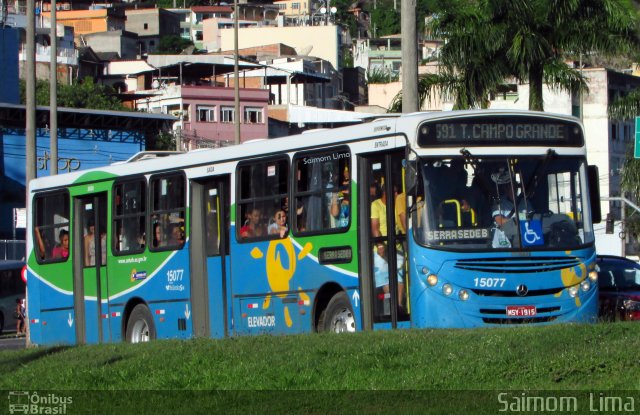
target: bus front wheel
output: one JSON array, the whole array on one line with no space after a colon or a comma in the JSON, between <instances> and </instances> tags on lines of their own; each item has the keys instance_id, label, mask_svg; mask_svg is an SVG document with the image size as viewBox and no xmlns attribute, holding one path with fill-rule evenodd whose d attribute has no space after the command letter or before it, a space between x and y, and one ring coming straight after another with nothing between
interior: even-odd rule
<instances>
[{"instance_id":1,"label":"bus front wheel","mask_svg":"<svg viewBox=\"0 0 640 415\"><path fill-rule=\"evenodd\" d=\"M133 309L128 320L126 334L126 338L129 343L133 343L148 342L156 337L155 327L152 316L148 308L143 304L138 304Z\"/></svg>"},{"instance_id":2,"label":"bus front wheel","mask_svg":"<svg viewBox=\"0 0 640 415\"><path fill-rule=\"evenodd\" d=\"M351 332L355 332L355 320L349 299L345 292L339 292L332 297L325 310L323 310L318 321L318 331L325 332L333 332L338 333Z\"/></svg>"}]
</instances>

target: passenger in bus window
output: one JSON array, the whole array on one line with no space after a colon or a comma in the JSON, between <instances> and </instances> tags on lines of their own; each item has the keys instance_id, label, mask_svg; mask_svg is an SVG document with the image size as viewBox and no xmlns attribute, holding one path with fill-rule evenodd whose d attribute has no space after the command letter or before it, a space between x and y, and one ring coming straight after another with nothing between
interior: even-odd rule
<instances>
[{"instance_id":1,"label":"passenger in bus window","mask_svg":"<svg viewBox=\"0 0 640 415\"><path fill-rule=\"evenodd\" d=\"M348 165L345 164L343 171L343 174L342 179L340 183L340 190L345 194L349 193L350 189L350 182L351 184L349 169Z\"/></svg>"},{"instance_id":2,"label":"passenger in bus window","mask_svg":"<svg viewBox=\"0 0 640 415\"><path fill-rule=\"evenodd\" d=\"M49 245L48 240L43 237L39 227L37 225L34 229L34 233L35 233L38 250L38 255L41 260L45 259L48 255L49 250L48 247Z\"/></svg>"},{"instance_id":3,"label":"passenger in bus window","mask_svg":"<svg viewBox=\"0 0 640 415\"><path fill-rule=\"evenodd\" d=\"M389 292L389 268L385 242L379 240L374 246L373 256L374 262L374 275L376 288L381 288L385 294ZM371 233L373 238L386 237L387 235L386 202L386 193L383 188L384 184L381 180L380 197L372 202L371 207ZM396 261L398 281L398 304L403 305L404 287L404 280L403 276L404 264L404 257L400 248L397 246Z\"/></svg>"},{"instance_id":4,"label":"passenger in bus window","mask_svg":"<svg viewBox=\"0 0 640 415\"><path fill-rule=\"evenodd\" d=\"M347 227L349 223L350 207L349 196L348 192L346 193L342 191L333 194L330 214L335 220L331 223L336 225L332 227Z\"/></svg>"},{"instance_id":5,"label":"passenger in bus window","mask_svg":"<svg viewBox=\"0 0 640 415\"><path fill-rule=\"evenodd\" d=\"M304 203L300 197L298 200L297 198L296 209L296 223L298 232L304 232L306 229L306 214L305 207Z\"/></svg>"},{"instance_id":6,"label":"passenger in bus window","mask_svg":"<svg viewBox=\"0 0 640 415\"><path fill-rule=\"evenodd\" d=\"M107 249L106 235L106 231L101 229L100 234L101 254L101 265L106 265Z\"/></svg>"},{"instance_id":7,"label":"passenger in bus window","mask_svg":"<svg viewBox=\"0 0 640 415\"><path fill-rule=\"evenodd\" d=\"M494 223L492 242L492 248L508 248L513 247L514 239L518 232L516 226L516 215L526 220L527 212L527 202L524 197L520 197L513 192L518 191L511 186L511 176L507 170L501 169L490 175L496 186L496 197L497 201L492 208L492 216ZM514 198L518 199L518 205L516 209Z\"/></svg>"},{"instance_id":8,"label":"passenger in bus window","mask_svg":"<svg viewBox=\"0 0 640 415\"><path fill-rule=\"evenodd\" d=\"M157 248L163 246L162 237L162 229L160 224L156 222L153 226L153 238L152 243L154 248Z\"/></svg>"},{"instance_id":9,"label":"passenger in bus window","mask_svg":"<svg viewBox=\"0 0 640 415\"><path fill-rule=\"evenodd\" d=\"M265 231L260 223L262 214L258 208L252 208L246 215L245 224L241 227L240 232L240 236L243 238L250 238L263 236L265 235Z\"/></svg>"},{"instance_id":10,"label":"passenger in bus window","mask_svg":"<svg viewBox=\"0 0 640 415\"><path fill-rule=\"evenodd\" d=\"M89 219L87 223L87 231L84 237L84 266L95 266L95 224L93 220Z\"/></svg>"},{"instance_id":11,"label":"passenger in bus window","mask_svg":"<svg viewBox=\"0 0 640 415\"><path fill-rule=\"evenodd\" d=\"M169 239L167 243L168 246L178 246L184 244L184 234L180 223L172 223L170 226Z\"/></svg>"},{"instance_id":12,"label":"passenger in bus window","mask_svg":"<svg viewBox=\"0 0 640 415\"><path fill-rule=\"evenodd\" d=\"M270 221L267 231L269 235L279 235L280 238L284 238L288 232L287 221L287 217L285 211L282 209L276 211Z\"/></svg>"},{"instance_id":13,"label":"passenger in bus window","mask_svg":"<svg viewBox=\"0 0 640 415\"><path fill-rule=\"evenodd\" d=\"M66 229L61 229L59 233L59 244L54 247L52 253L52 258L68 258L69 254L69 233Z\"/></svg>"}]
</instances>

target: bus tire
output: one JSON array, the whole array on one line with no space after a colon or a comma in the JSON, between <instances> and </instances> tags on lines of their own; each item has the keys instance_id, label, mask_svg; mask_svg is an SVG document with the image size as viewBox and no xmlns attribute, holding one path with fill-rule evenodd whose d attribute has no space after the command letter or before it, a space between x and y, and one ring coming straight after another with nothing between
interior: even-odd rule
<instances>
[{"instance_id":1,"label":"bus tire","mask_svg":"<svg viewBox=\"0 0 640 415\"><path fill-rule=\"evenodd\" d=\"M0 334L2 334L4 330L4 314L0 312Z\"/></svg>"},{"instance_id":2,"label":"bus tire","mask_svg":"<svg viewBox=\"0 0 640 415\"><path fill-rule=\"evenodd\" d=\"M321 314L318 321L318 332L332 332L336 333L355 332L355 317L347 294L343 290L333 296Z\"/></svg>"},{"instance_id":3,"label":"bus tire","mask_svg":"<svg viewBox=\"0 0 640 415\"><path fill-rule=\"evenodd\" d=\"M133 309L130 315L127 323L126 336L127 342L132 343L148 342L156 338L156 333L153 318L147 306L143 304L138 304Z\"/></svg>"}]
</instances>

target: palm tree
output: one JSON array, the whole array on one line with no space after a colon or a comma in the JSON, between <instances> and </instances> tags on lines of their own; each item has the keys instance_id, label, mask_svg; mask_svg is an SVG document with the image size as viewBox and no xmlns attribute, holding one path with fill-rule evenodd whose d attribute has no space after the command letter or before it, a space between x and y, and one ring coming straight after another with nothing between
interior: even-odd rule
<instances>
[{"instance_id":1,"label":"palm tree","mask_svg":"<svg viewBox=\"0 0 640 415\"><path fill-rule=\"evenodd\" d=\"M441 4L435 11L430 27L434 35L447 41L440 51L440 62L445 73L458 75L466 82L458 84L464 89L454 92L459 96L467 96L471 91L474 98L465 103L471 106L479 106L483 99L478 94L486 95L510 77L530 84L529 110L544 110L542 92L545 84L555 89L570 91L587 91L586 82L580 71L567 64L567 60L594 53L599 53L606 56L635 52L640 49L636 32L639 17L628 0L452 0ZM451 85L428 85L433 88L447 88ZM468 79L471 73L473 80Z\"/></svg>"}]
</instances>

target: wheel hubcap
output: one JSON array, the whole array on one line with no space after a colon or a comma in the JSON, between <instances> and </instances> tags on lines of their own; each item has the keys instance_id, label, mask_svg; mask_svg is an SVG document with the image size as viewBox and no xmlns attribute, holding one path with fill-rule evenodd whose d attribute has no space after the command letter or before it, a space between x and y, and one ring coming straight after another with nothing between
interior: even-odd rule
<instances>
[{"instance_id":1,"label":"wheel hubcap","mask_svg":"<svg viewBox=\"0 0 640 415\"><path fill-rule=\"evenodd\" d=\"M334 316L334 317L331 321L331 325L332 331L338 333L351 332L355 332L355 320L352 312L348 308L344 308Z\"/></svg>"},{"instance_id":2,"label":"wheel hubcap","mask_svg":"<svg viewBox=\"0 0 640 415\"><path fill-rule=\"evenodd\" d=\"M147 342L150 340L149 333L149 327L146 322L142 320L137 320L132 329L132 336L131 341L132 343Z\"/></svg>"}]
</instances>

